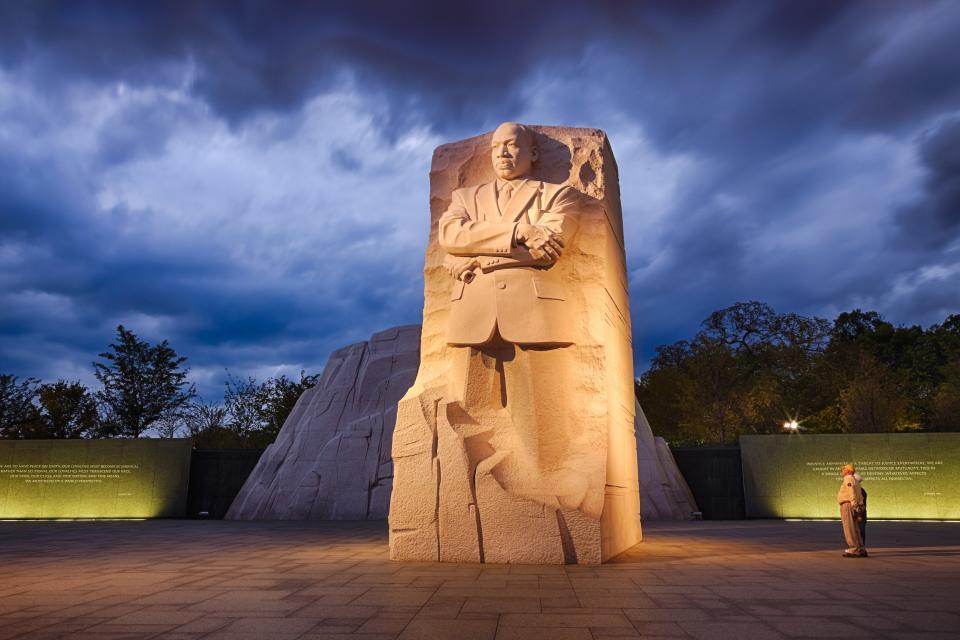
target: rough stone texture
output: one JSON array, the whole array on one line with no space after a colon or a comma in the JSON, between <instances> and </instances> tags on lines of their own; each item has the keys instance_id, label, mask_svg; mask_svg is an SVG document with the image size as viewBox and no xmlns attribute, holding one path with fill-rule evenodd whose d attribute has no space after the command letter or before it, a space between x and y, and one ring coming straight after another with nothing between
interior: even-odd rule
<instances>
[{"instance_id":1,"label":"rough stone texture","mask_svg":"<svg viewBox=\"0 0 960 640\"><path fill-rule=\"evenodd\" d=\"M566 300L578 311L571 318L572 346L565 348L566 365L548 370L528 365L562 393L563 411L557 411L551 433L537 433L541 447L553 437L560 452L551 475L526 481L516 444L531 435L519 428L528 423L499 407L477 405L489 399L488 380L469 377L485 373L456 364L466 349L447 345L448 316L455 282L443 266L446 253L437 242L437 221L450 204L452 190L493 181L489 134L438 147L434 155L430 183L431 226L424 268L425 298L420 368L415 383L400 402L393 446L395 474L390 513L391 555L392 559L540 563L600 563L641 541L636 451L631 332L617 168L604 132L594 129L536 127L540 156L533 179L573 186L581 195L578 232L554 268L566 286ZM521 409L540 418L551 413L540 392L520 399ZM514 488L546 483L556 485L554 496L520 492ZM580 500L568 500L580 490Z\"/></svg>"},{"instance_id":2,"label":"rough stone texture","mask_svg":"<svg viewBox=\"0 0 960 640\"><path fill-rule=\"evenodd\" d=\"M413 381L418 366L420 327L413 325L392 328L373 335L369 341L346 346L332 354L317 385L302 395L274 443L267 448L226 515L226 519L339 520L380 519L386 517L392 485L393 469L390 454L397 402Z\"/></svg>"},{"instance_id":3,"label":"rough stone texture","mask_svg":"<svg viewBox=\"0 0 960 640\"><path fill-rule=\"evenodd\" d=\"M669 447L663 438L654 436L648 421L638 402L635 406L636 416L635 424L639 479L641 495L641 515L643 520L690 520L698 510L694 497L678 468Z\"/></svg>"},{"instance_id":4,"label":"rough stone texture","mask_svg":"<svg viewBox=\"0 0 960 640\"><path fill-rule=\"evenodd\" d=\"M336 350L330 357L319 384L303 394L281 430L276 443L267 449L228 512L227 520L345 520L386 518L393 484L389 460L381 461L382 452L390 450L396 413L396 399L413 384L416 376L420 326L395 327L375 334L370 340ZM638 474L640 479L640 512L644 520L689 520L698 507L664 440L655 437L639 404L635 405ZM364 455L338 457L342 440L357 434L353 424L373 424ZM353 451L351 443L346 443L344 452Z\"/></svg>"},{"instance_id":5,"label":"rough stone texture","mask_svg":"<svg viewBox=\"0 0 960 640\"><path fill-rule=\"evenodd\" d=\"M275 444L266 451L229 510L227 519L243 520L262 519L302 520L379 519L387 518L392 482L390 460L381 460L382 452L389 451L395 423L396 401L416 380L420 325L394 327L376 334L369 341L348 346L332 353L318 385L303 394L281 431ZM644 520L689 520L697 506L663 439L654 437L639 403L635 407L635 424L641 499L641 513ZM354 440L355 425L365 423L372 425L364 456L338 457L343 439ZM345 444L344 452L354 451L350 443Z\"/></svg>"}]
</instances>

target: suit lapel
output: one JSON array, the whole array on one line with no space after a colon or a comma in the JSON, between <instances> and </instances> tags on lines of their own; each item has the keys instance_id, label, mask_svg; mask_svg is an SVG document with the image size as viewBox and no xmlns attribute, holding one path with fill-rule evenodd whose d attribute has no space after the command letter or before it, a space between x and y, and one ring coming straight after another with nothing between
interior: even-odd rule
<instances>
[{"instance_id":1,"label":"suit lapel","mask_svg":"<svg viewBox=\"0 0 960 640\"><path fill-rule=\"evenodd\" d=\"M538 181L526 180L517 190L512 197L503 216L503 220L508 220L512 222L518 222L526 211L530 203L537 193L540 184Z\"/></svg>"},{"instance_id":2,"label":"suit lapel","mask_svg":"<svg viewBox=\"0 0 960 640\"><path fill-rule=\"evenodd\" d=\"M492 222L500 222L501 218L497 205L497 201L495 183L491 182L480 187L477 197L480 219Z\"/></svg>"}]
</instances>

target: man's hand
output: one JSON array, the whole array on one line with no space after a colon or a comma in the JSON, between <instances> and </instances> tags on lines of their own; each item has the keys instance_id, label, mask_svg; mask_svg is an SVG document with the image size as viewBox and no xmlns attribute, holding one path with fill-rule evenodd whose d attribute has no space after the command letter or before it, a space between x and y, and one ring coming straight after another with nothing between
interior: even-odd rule
<instances>
[{"instance_id":1,"label":"man's hand","mask_svg":"<svg viewBox=\"0 0 960 640\"><path fill-rule=\"evenodd\" d=\"M534 259L547 258L551 260L557 260L561 255L565 245L560 235L548 227L539 225L519 224L517 228L516 237L517 243L525 245Z\"/></svg>"},{"instance_id":2,"label":"man's hand","mask_svg":"<svg viewBox=\"0 0 960 640\"><path fill-rule=\"evenodd\" d=\"M467 283L471 282L475 276L474 270L480 267L479 261L473 257L458 257L447 255L444 260L444 266L454 279L462 280Z\"/></svg>"}]
</instances>

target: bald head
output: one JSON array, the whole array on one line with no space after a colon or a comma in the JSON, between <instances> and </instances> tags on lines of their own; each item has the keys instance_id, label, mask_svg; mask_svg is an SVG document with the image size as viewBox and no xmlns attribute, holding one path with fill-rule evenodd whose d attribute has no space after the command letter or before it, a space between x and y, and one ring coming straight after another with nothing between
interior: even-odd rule
<instances>
[{"instance_id":1,"label":"bald head","mask_svg":"<svg viewBox=\"0 0 960 640\"><path fill-rule=\"evenodd\" d=\"M534 136L531 130L521 124L510 122L506 122L497 127L493 135L491 146L491 154L494 171L502 179L511 180L528 176L539 155Z\"/></svg>"}]
</instances>

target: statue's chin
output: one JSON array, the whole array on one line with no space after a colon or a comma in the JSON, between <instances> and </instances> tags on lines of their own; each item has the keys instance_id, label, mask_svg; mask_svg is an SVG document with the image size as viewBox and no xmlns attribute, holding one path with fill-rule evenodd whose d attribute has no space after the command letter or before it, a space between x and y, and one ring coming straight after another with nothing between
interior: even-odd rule
<instances>
[{"instance_id":1,"label":"statue's chin","mask_svg":"<svg viewBox=\"0 0 960 640\"><path fill-rule=\"evenodd\" d=\"M526 176L525 172L514 170L495 169L494 171L498 178L505 180L513 180Z\"/></svg>"}]
</instances>

